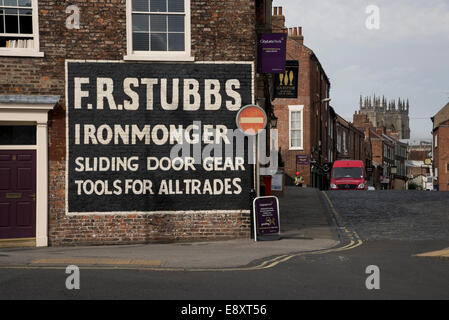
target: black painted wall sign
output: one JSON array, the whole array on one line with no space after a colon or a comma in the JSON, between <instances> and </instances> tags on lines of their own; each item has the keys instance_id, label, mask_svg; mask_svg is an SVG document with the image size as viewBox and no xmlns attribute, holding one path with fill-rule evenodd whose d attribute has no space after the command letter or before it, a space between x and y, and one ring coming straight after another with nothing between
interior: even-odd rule
<instances>
[{"instance_id":1,"label":"black painted wall sign","mask_svg":"<svg viewBox=\"0 0 449 320\"><path fill-rule=\"evenodd\" d=\"M299 61L286 61L286 68L285 72L281 73L275 74L274 97L277 98L287 98L294 99L298 98L299 65Z\"/></svg>"},{"instance_id":2,"label":"black painted wall sign","mask_svg":"<svg viewBox=\"0 0 449 320\"><path fill-rule=\"evenodd\" d=\"M85 62L69 61L67 65L67 213L132 213L231 210L248 210L249 194L252 184L252 166L248 164L248 145L240 153L236 152L232 133L236 129L235 116L242 106L253 103L253 63L143 63ZM231 145L231 154L224 152Z\"/></svg>"}]
</instances>

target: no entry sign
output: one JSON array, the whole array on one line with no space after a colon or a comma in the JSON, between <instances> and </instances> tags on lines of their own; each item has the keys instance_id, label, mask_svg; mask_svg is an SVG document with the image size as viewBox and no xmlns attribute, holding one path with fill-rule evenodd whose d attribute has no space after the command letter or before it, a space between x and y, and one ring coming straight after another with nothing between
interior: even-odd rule
<instances>
[{"instance_id":1,"label":"no entry sign","mask_svg":"<svg viewBox=\"0 0 449 320\"><path fill-rule=\"evenodd\" d=\"M249 105L242 108L237 115L236 120L238 128L244 133L248 135L253 135L257 134L266 127L267 123L267 117L265 111L259 106L253 105Z\"/></svg>"}]
</instances>

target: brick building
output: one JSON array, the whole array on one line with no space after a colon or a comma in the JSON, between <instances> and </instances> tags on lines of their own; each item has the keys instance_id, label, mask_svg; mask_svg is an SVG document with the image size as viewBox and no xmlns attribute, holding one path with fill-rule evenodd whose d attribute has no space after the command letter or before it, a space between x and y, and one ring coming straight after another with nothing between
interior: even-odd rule
<instances>
[{"instance_id":1,"label":"brick building","mask_svg":"<svg viewBox=\"0 0 449 320\"><path fill-rule=\"evenodd\" d=\"M235 0L231 1L173 0L163 1L143 0L77 1L69 3L44 0L0 1L0 227L0 238L25 238L40 246L53 245L138 243L161 241L248 237L250 233L249 193L255 182L252 166L246 164L234 170L211 171L203 167L187 166L184 172L160 168L168 163L161 158L169 156L168 133L171 140L179 138L180 127L191 133L195 131L194 121L201 121L203 131L212 128L235 129L235 114L241 106L259 101L270 101L265 80L260 81L255 72L258 32L270 32L271 0ZM152 169L159 160L160 169ZM260 103L268 110L269 104ZM147 159L148 154L158 159Z\"/></svg>"},{"instance_id":2,"label":"brick building","mask_svg":"<svg viewBox=\"0 0 449 320\"><path fill-rule=\"evenodd\" d=\"M420 144L408 146L407 173L407 178L420 188L425 189L428 178L430 177L430 182L433 186L432 170L432 166L430 162L426 164L426 160L431 162L432 154L432 143L422 142Z\"/></svg>"},{"instance_id":3,"label":"brick building","mask_svg":"<svg viewBox=\"0 0 449 320\"><path fill-rule=\"evenodd\" d=\"M357 126L355 121L352 123L337 115L336 122L336 160L359 160L363 161L366 168L372 168L371 143L369 137L369 135L362 126ZM367 180L372 181L372 176L370 171L367 171Z\"/></svg>"},{"instance_id":4,"label":"brick building","mask_svg":"<svg viewBox=\"0 0 449 320\"><path fill-rule=\"evenodd\" d=\"M367 146L370 144L373 169L372 180L372 184L378 188L405 189L407 178L407 171L406 162L408 158L408 145L399 140L400 132L388 129L383 126L375 127L367 115L357 110L353 116L354 126L365 132L365 137L367 137Z\"/></svg>"},{"instance_id":5,"label":"brick building","mask_svg":"<svg viewBox=\"0 0 449 320\"><path fill-rule=\"evenodd\" d=\"M354 152L351 148L350 141L350 122L347 121L340 116L337 116L336 125L336 137L337 135L336 146L337 153L336 160L352 159L351 156Z\"/></svg>"},{"instance_id":6,"label":"brick building","mask_svg":"<svg viewBox=\"0 0 449 320\"><path fill-rule=\"evenodd\" d=\"M327 186L327 175L326 166L334 160L329 158L336 156L333 152L333 143L329 139L333 132L330 127L329 122L330 107L329 102L330 81L317 57L311 49L304 45L304 39L301 27L285 28L285 19L281 8L275 8L273 19L273 32L288 32L287 51L287 63L292 69L297 68L297 80L295 80L293 70L277 79L276 84L282 87L292 86L295 94L281 97L275 96L273 103L275 115L278 119L279 145L287 176L293 179L297 170L301 173L307 186L322 188ZM293 80L289 85L288 79Z\"/></svg>"},{"instance_id":7,"label":"brick building","mask_svg":"<svg viewBox=\"0 0 449 320\"><path fill-rule=\"evenodd\" d=\"M337 150L337 144L338 138L337 125L338 115L335 111L333 107L329 106L328 119L328 135L327 139L328 143L327 142L328 148L328 159L330 163L332 163L336 160L338 155ZM329 177L329 183L330 181L330 175ZM332 172L329 172L329 176L330 174Z\"/></svg>"},{"instance_id":8,"label":"brick building","mask_svg":"<svg viewBox=\"0 0 449 320\"><path fill-rule=\"evenodd\" d=\"M396 157L395 150L396 147L395 140L387 135L385 128L382 127L378 128L369 128L369 139L371 144L371 148L373 171L371 182L377 189L391 189L392 187L395 173ZM404 169L405 167L405 161L404 163Z\"/></svg>"},{"instance_id":9,"label":"brick building","mask_svg":"<svg viewBox=\"0 0 449 320\"><path fill-rule=\"evenodd\" d=\"M369 142L370 141L365 139L365 132L357 127L352 123L345 120L341 117L337 115L337 160L343 160L347 159L354 160L363 160L366 166L370 166L371 152Z\"/></svg>"},{"instance_id":10,"label":"brick building","mask_svg":"<svg viewBox=\"0 0 449 320\"><path fill-rule=\"evenodd\" d=\"M449 103L441 109L432 119L433 123L433 175L435 179L435 186L438 191L449 191Z\"/></svg>"},{"instance_id":11,"label":"brick building","mask_svg":"<svg viewBox=\"0 0 449 320\"><path fill-rule=\"evenodd\" d=\"M422 141L418 144L414 145L409 145L407 149L408 157L406 162L407 178L407 189L429 190L433 190L433 181L431 160L432 156L432 144L428 142Z\"/></svg>"},{"instance_id":12,"label":"brick building","mask_svg":"<svg viewBox=\"0 0 449 320\"><path fill-rule=\"evenodd\" d=\"M391 166L390 171L391 179L391 188L398 190L404 190L406 187L407 178L406 163L408 155L407 154L407 144L403 143L396 139L397 135L392 134L387 131L387 134L383 135L384 139L390 142L394 146L393 157L394 161Z\"/></svg>"}]
</instances>

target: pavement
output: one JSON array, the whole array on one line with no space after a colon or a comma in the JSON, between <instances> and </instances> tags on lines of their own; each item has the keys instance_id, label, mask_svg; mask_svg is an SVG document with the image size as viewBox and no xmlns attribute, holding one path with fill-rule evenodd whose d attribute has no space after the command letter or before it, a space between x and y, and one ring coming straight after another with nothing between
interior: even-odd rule
<instances>
[{"instance_id":1,"label":"pavement","mask_svg":"<svg viewBox=\"0 0 449 320\"><path fill-rule=\"evenodd\" d=\"M283 257L304 252L312 252L337 247L340 243L340 236L333 215L323 194L318 190L310 188L286 187L284 194L279 196L280 206L281 241L262 241L256 242L250 239L239 239L227 241L217 241L186 243L152 244L76 247L16 248L0 248L0 268L24 268L65 267L69 265L96 267L125 268L148 268L164 270L202 270L207 269L222 270L232 268L246 268L266 266L278 261Z\"/></svg>"}]
</instances>

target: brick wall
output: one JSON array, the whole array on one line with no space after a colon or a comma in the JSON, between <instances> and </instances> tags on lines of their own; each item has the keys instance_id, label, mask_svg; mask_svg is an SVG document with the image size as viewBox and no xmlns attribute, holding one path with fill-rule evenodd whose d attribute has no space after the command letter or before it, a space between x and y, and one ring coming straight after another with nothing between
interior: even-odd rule
<instances>
[{"instance_id":1,"label":"brick wall","mask_svg":"<svg viewBox=\"0 0 449 320\"><path fill-rule=\"evenodd\" d=\"M381 139L371 139L372 151L372 159L378 164L382 166L383 166L383 143Z\"/></svg>"},{"instance_id":2,"label":"brick wall","mask_svg":"<svg viewBox=\"0 0 449 320\"><path fill-rule=\"evenodd\" d=\"M424 167L407 167L407 175L410 176L416 177L420 175L422 175L426 177L429 172L428 168Z\"/></svg>"},{"instance_id":3,"label":"brick wall","mask_svg":"<svg viewBox=\"0 0 449 320\"><path fill-rule=\"evenodd\" d=\"M249 238L251 222L249 214L236 212L232 213L225 212L209 213L190 213L137 215L116 215L76 216L66 217L65 212L64 192L65 188L65 162L55 161L50 161L50 172L51 182L49 186L50 215L49 220L49 233L50 245L91 245L96 244L100 245L179 241L191 241L215 239Z\"/></svg>"},{"instance_id":4,"label":"brick wall","mask_svg":"<svg viewBox=\"0 0 449 320\"><path fill-rule=\"evenodd\" d=\"M275 115L278 119L279 143L283 160L285 164L285 172L292 180L298 170L303 177L306 185L312 186L311 165L296 165L296 157L299 155L307 155L316 159L319 164L323 164L328 162L328 115L329 109L326 104L319 102L324 98L328 97L329 87L326 76L318 60L315 56L312 50L304 45L304 38L302 34L302 28L298 27L289 29L285 28L285 18L280 7L276 9L273 18L273 32L284 32L288 31L287 52L287 60L299 61L298 99L275 99L273 102ZM303 150L290 150L289 131L290 127L289 120L289 106L298 106L303 106ZM321 138L321 146L318 144ZM321 155L319 152L321 147Z\"/></svg>"},{"instance_id":5,"label":"brick wall","mask_svg":"<svg viewBox=\"0 0 449 320\"><path fill-rule=\"evenodd\" d=\"M449 173L448 169L449 159L449 121L447 121L442 123L434 133L434 138L436 133L438 136L438 146L434 150L434 168L438 168L438 183L440 191L449 191Z\"/></svg>"},{"instance_id":6,"label":"brick wall","mask_svg":"<svg viewBox=\"0 0 449 320\"><path fill-rule=\"evenodd\" d=\"M28 58L0 57L0 74L9 76L0 76L0 94L50 95L61 95L60 104L50 113L49 130L49 171L49 243L53 245L70 244L92 244L129 243L155 241L218 238L248 237L250 233L249 213L226 213L161 215L101 216L81 216L71 217L65 215L65 156L66 152L65 139L65 59L88 60L122 60L126 53L126 0L85 1L76 3L80 9L80 29L68 30L65 25L67 3L58 1L39 0L39 9L40 48L45 54L45 58ZM192 53L195 57L195 61L255 61L256 51L256 33L255 0L191 0Z\"/></svg>"},{"instance_id":7,"label":"brick wall","mask_svg":"<svg viewBox=\"0 0 449 320\"><path fill-rule=\"evenodd\" d=\"M302 44L302 37L295 37L289 36L287 43L287 60L295 60L299 61L298 99L275 99L273 102L275 115L278 119L279 143L286 174L293 180L297 171L301 172L306 185L311 185L310 165L300 166L296 166L296 155L311 155L311 113L312 107L310 101L310 92L311 88L310 79L310 66L311 62L310 57L311 51ZM290 150L289 131L290 127L289 120L289 106L296 106L298 105L304 106L303 111L303 150ZM282 22L286 19L281 16L274 16L273 21L281 20Z\"/></svg>"}]
</instances>

